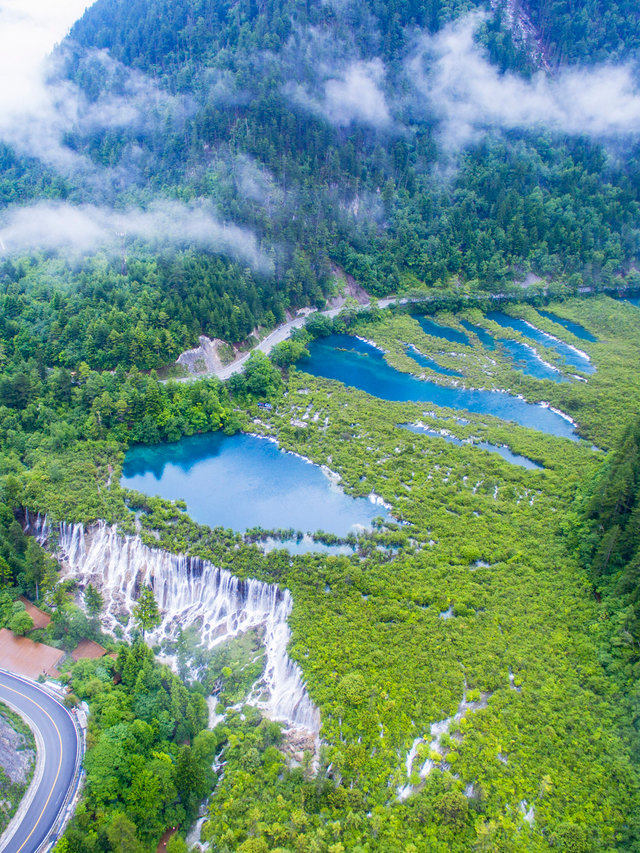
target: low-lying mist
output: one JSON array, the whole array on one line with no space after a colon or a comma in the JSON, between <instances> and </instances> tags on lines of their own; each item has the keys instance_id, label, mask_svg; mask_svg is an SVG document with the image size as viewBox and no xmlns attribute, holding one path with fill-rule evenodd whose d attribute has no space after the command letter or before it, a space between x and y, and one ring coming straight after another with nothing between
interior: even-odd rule
<instances>
[{"instance_id":1,"label":"low-lying mist","mask_svg":"<svg viewBox=\"0 0 640 853\"><path fill-rule=\"evenodd\" d=\"M221 253L248 264L255 270L270 272L272 265L268 257L261 251L256 237L247 230L220 222L207 204L186 204L168 201L154 201L146 209L130 208L118 211L104 207L49 202L14 208L6 212L0 232L0 248L5 255L19 254L36 249L61 249L73 253L85 253L116 245L121 241L142 240L151 249L160 250L169 246L191 246Z\"/></svg>"}]
</instances>

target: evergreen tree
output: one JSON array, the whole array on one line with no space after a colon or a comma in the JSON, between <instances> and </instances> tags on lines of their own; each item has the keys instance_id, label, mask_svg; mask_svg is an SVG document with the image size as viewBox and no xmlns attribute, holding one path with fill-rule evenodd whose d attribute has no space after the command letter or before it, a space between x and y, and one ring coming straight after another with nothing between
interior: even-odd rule
<instances>
[{"instance_id":1,"label":"evergreen tree","mask_svg":"<svg viewBox=\"0 0 640 853\"><path fill-rule=\"evenodd\" d=\"M9 629L16 635L21 637L33 629L34 625L33 619L23 610L17 612L12 618L9 624Z\"/></svg>"},{"instance_id":2,"label":"evergreen tree","mask_svg":"<svg viewBox=\"0 0 640 853\"><path fill-rule=\"evenodd\" d=\"M88 584L84 593L84 600L86 609L90 617L94 620L98 618L102 610L104 603L103 597L99 591L91 584Z\"/></svg>"},{"instance_id":3,"label":"evergreen tree","mask_svg":"<svg viewBox=\"0 0 640 853\"><path fill-rule=\"evenodd\" d=\"M12 581L12 573L11 568L7 562L4 558L0 557L0 587L4 588L11 585Z\"/></svg>"},{"instance_id":4,"label":"evergreen tree","mask_svg":"<svg viewBox=\"0 0 640 853\"><path fill-rule=\"evenodd\" d=\"M137 627L141 631L143 642L145 637L146 632L150 631L157 627L161 622L161 616L159 612L153 591L150 586L145 585L142 589L138 600L134 608L134 621Z\"/></svg>"}]
</instances>

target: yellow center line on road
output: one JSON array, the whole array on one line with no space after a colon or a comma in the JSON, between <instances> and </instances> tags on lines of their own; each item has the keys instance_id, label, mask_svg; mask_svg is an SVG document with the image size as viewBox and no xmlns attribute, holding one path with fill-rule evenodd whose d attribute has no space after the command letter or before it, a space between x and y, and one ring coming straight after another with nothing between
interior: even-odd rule
<instances>
[{"instance_id":1,"label":"yellow center line on road","mask_svg":"<svg viewBox=\"0 0 640 853\"><path fill-rule=\"evenodd\" d=\"M6 685L0 683L0 689L4 688L9 691L32 703L44 713L48 717L55 729L59 739L60 745L60 757L56 775L45 803L39 816L26 839L16 853L20 853L23 849L34 833L43 817L51 798L58 780L61 768L63 755L63 746L61 734L56 723L46 709L33 699Z\"/></svg>"}]
</instances>

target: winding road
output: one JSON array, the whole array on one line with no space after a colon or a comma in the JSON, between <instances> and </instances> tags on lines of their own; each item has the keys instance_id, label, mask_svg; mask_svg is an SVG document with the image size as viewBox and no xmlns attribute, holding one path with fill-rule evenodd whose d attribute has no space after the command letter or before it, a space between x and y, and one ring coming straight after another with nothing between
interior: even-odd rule
<instances>
[{"instance_id":1,"label":"winding road","mask_svg":"<svg viewBox=\"0 0 640 853\"><path fill-rule=\"evenodd\" d=\"M232 375L241 371L252 352L259 351L267 354L279 343L289 338L293 329L303 327L309 315L314 313L318 310L314 308L305 310L293 319L277 327L251 350L245 353L230 364L224 367L204 373L193 374L176 380L180 382L188 382L208 376L214 375L224 381ZM369 310L372 304L377 304L379 308L385 308L397 303L401 305L416 302L429 301L429 297L390 297L378 300L374 299L368 303L362 303L358 305L358 310ZM338 306L318 313L329 318L334 318L344 309L344 302Z\"/></svg>"},{"instance_id":2,"label":"winding road","mask_svg":"<svg viewBox=\"0 0 640 853\"><path fill-rule=\"evenodd\" d=\"M35 685L5 672L0 672L0 699L27 718L31 728L36 730L39 754L33 782L25 797L31 799L19 811L0 841L0 852L5 853L35 853L47 838L65 803L65 799L75 780L78 752L81 747L77 731L70 713L46 692Z\"/></svg>"}]
</instances>

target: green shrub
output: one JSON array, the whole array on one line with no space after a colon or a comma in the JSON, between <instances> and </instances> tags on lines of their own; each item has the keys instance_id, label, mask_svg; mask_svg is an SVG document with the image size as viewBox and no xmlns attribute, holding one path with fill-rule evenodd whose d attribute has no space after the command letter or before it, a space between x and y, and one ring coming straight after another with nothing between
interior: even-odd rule
<instances>
[{"instance_id":1,"label":"green shrub","mask_svg":"<svg viewBox=\"0 0 640 853\"><path fill-rule=\"evenodd\" d=\"M34 624L33 619L23 610L16 613L10 620L9 625L10 630L17 636L23 636L34 628Z\"/></svg>"}]
</instances>

